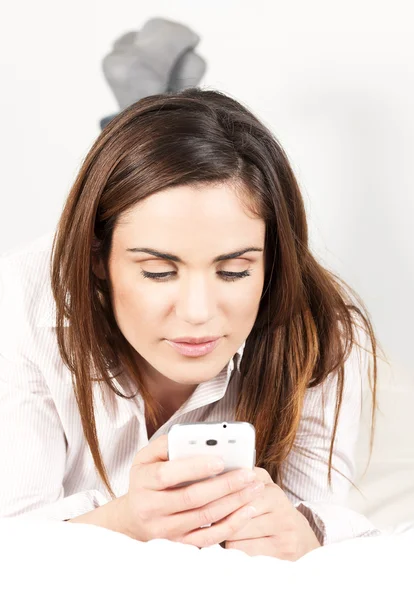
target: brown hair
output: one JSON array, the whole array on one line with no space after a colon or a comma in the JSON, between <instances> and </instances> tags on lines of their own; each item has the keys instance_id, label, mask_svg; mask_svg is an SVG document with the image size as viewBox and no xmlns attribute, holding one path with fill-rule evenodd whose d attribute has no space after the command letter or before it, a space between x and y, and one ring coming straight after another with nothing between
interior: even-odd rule
<instances>
[{"instance_id":1,"label":"brown hair","mask_svg":"<svg viewBox=\"0 0 414 600\"><path fill-rule=\"evenodd\" d=\"M91 451L96 468L110 494L114 496L99 447L94 412L92 380L108 386L125 399L116 384L118 377L126 373L142 395L151 422L157 427L157 407L144 386L135 352L119 330L111 306L108 283L94 274L93 261L100 258L107 267L113 231L121 214L149 195L171 186L234 182L249 192L251 210L266 221L265 281L256 321L247 340L241 364L241 383L235 418L253 423L257 434L257 465L267 469L274 480L280 479L282 463L294 445L306 390L320 384L331 374L337 375L336 411L330 449L328 478L331 482L332 457L344 386L344 364L356 342L356 322L370 339L373 368L371 383L373 407L372 432L376 404L377 346L369 316L361 301L344 282L317 262L309 249L307 224L302 196L285 152L271 133L254 115L237 101L220 92L193 88L184 91L147 97L129 107L110 122L98 137L86 157L66 202L55 236L52 255L52 287L57 309L57 339L62 359L70 370L85 437Z\"/></svg>"}]
</instances>

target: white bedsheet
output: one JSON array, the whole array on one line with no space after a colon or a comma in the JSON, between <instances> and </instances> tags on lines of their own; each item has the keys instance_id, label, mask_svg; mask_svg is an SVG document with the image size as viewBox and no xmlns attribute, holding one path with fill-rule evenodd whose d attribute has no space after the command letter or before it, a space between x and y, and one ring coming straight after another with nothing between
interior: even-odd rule
<instances>
[{"instance_id":1,"label":"white bedsheet","mask_svg":"<svg viewBox=\"0 0 414 600\"><path fill-rule=\"evenodd\" d=\"M289 600L348 598L353 600L377 598L414 598L414 588L412 572L414 542L414 529L399 535L385 535L374 538L361 538L320 548L294 563L267 557L250 557L239 551L222 549L219 545L200 550L194 547L163 540L154 540L147 543L137 542L123 535L96 526L37 520L16 517L0 519L0 598L7 600L30 598L46 600L81 599L164 599L196 600L289 598Z\"/></svg>"},{"instance_id":2,"label":"white bedsheet","mask_svg":"<svg viewBox=\"0 0 414 600\"><path fill-rule=\"evenodd\" d=\"M413 434L414 412L414 372L407 373L396 366L390 369L379 362L379 376L378 399L380 409L377 415L375 441L371 460L368 465L370 424L369 401L364 406L364 424L361 428L356 456L357 472L354 480L360 490L352 489L349 501L349 507L367 516L373 524L381 529L399 526L410 522L414 523L414 449Z\"/></svg>"}]
</instances>

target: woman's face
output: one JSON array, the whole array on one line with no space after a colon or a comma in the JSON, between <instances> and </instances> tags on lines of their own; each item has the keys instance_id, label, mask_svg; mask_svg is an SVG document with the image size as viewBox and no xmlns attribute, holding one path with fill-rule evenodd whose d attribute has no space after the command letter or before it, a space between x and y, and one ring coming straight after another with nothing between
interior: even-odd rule
<instances>
[{"instance_id":1,"label":"woman's face","mask_svg":"<svg viewBox=\"0 0 414 600\"><path fill-rule=\"evenodd\" d=\"M144 360L148 368L177 383L195 385L215 377L224 367L249 335L256 318L264 282L264 255L265 225L262 220L247 213L233 187L227 183L200 187L181 186L164 190L148 197L123 214L115 227L109 262L113 309L118 326L129 343ZM215 344L202 347L174 346L171 341L182 337L218 339ZM240 252L240 256L231 259L224 256ZM152 252L166 254L170 257L154 256ZM202 350L209 351L200 356Z\"/></svg>"}]
</instances>

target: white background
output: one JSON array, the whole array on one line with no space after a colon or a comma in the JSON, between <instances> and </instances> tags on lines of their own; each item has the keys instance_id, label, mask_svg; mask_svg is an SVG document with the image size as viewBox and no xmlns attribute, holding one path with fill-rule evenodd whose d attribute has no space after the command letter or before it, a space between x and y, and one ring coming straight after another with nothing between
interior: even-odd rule
<instances>
[{"instance_id":1,"label":"white background","mask_svg":"<svg viewBox=\"0 0 414 600\"><path fill-rule=\"evenodd\" d=\"M412 312L414 301L414 177L414 41L410 2L291 0L284 2L272 0L211 0L207 2L185 0L144 2L72 0L69 4L50 0L16 0L3 7L0 28L1 93L0 98L1 140L0 252L19 246L52 229L82 160L99 132L99 119L118 110L116 103L102 73L101 62L116 37L128 31L137 31L150 18L158 16L180 21L195 30L202 38L197 50L206 59L208 68L201 85L226 91L244 103L271 128L289 156L299 181L308 211L312 245L318 257L354 286L368 306L380 341L391 363L392 375L380 387L384 413L379 422L381 444L377 442L373 463L393 471L396 459L406 464L414 499L414 443L412 436L414 413L414 320ZM371 506L371 513L384 521L390 520Z\"/></svg>"}]
</instances>

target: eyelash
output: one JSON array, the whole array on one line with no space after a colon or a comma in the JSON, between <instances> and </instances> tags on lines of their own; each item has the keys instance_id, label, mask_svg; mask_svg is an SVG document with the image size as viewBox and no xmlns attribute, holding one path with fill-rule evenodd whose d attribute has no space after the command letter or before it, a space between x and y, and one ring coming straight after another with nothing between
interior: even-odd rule
<instances>
[{"instance_id":1,"label":"eyelash","mask_svg":"<svg viewBox=\"0 0 414 600\"><path fill-rule=\"evenodd\" d=\"M244 271L240 272L218 271L218 274L222 275L225 281L229 281L233 282L248 276L250 276L251 272L248 268ZM153 273L142 270L142 274L144 278L148 278L160 281L167 280L166 276L175 274L175 272Z\"/></svg>"}]
</instances>

